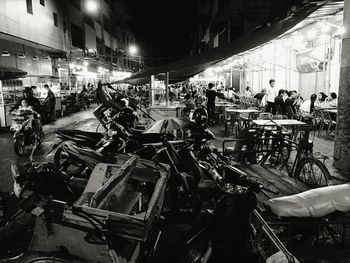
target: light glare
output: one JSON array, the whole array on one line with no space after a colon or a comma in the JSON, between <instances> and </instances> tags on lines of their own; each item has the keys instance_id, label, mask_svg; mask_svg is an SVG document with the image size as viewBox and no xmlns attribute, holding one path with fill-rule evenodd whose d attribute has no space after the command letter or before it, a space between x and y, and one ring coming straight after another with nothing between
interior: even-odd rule
<instances>
[{"instance_id":1,"label":"light glare","mask_svg":"<svg viewBox=\"0 0 350 263\"><path fill-rule=\"evenodd\" d=\"M97 11L97 6L96 2L92 0L88 0L86 3L86 7L87 11L92 13Z\"/></svg>"}]
</instances>

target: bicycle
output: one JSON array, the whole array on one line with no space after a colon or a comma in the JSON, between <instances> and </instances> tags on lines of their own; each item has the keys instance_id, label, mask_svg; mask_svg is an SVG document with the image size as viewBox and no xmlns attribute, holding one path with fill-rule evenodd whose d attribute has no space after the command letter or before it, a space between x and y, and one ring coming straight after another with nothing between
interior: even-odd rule
<instances>
[{"instance_id":1,"label":"bicycle","mask_svg":"<svg viewBox=\"0 0 350 263\"><path fill-rule=\"evenodd\" d=\"M282 133L287 130L272 120L277 127L277 133L271 133L271 137L262 140L271 140L271 146L262 157L260 164L265 164L268 160L274 167L278 167L281 172L285 168L287 171L289 177L294 178L304 183L311 188L315 188L330 185L331 176L327 168L324 163L326 156L319 154L313 153L313 141L309 140L310 131L312 130L310 126L306 126L301 133L298 141L291 140L289 133ZM293 148L297 151L293 163L289 162Z\"/></svg>"}]
</instances>

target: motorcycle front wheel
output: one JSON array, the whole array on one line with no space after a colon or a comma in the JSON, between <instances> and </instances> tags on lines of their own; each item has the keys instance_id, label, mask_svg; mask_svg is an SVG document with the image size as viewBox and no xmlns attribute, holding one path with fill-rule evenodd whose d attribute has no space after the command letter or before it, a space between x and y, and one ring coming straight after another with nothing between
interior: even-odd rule
<instances>
[{"instance_id":1,"label":"motorcycle front wheel","mask_svg":"<svg viewBox=\"0 0 350 263\"><path fill-rule=\"evenodd\" d=\"M68 261L58 258L52 257L51 257L37 257L39 258L35 258L27 261L24 263L68 263Z\"/></svg>"},{"instance_id":2,"label":"motorcycle front wheel","mask_svg":"<svg viewBox=\"0 0 350 263\"><path fill-rule=\"evenodd\" d=\"M25 140L24 136L19 136L14 139L14 151L17 156L22 157L26 155L26 151Z\"/></svg>"}]
</instances>

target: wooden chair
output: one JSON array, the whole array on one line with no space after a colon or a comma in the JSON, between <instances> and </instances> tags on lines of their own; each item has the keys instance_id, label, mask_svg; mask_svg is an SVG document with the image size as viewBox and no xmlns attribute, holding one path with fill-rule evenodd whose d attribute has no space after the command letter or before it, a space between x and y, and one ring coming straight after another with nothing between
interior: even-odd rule
<instances>
[{"instance_id":1,"label":"wooden chair","mask_svg":"<svg viewBox=\"0 0 350 263\"><path fill-rule=\"evenodd\" d=\"M324 121L322 113L320 110L315 110L313 114L313 115L315 122L315 126L318 131L318 132L317 136L320 137L320 135L324 127Z\"/></svg>"},{"instance_id":2,"label":"wooden chair","mask_svg":"<svg viewBox=\"0 0 350 263\"><path fill-rule=\"evenodd\" d=\"M295 113L294 112L291 106L286 106L286 115L287 115L289 119L297 119L297 120L299 119L299 115Z\"/></svg>"},{"instance_id":3,"label":"wooden chair","mask_svg":"<svg viewBox=\"0 0 350 263\"><path fill-rule=\"evenodd\" d=\"M271 119L274 120L281 120L288 119L288 116L284 115L273 115Z\"/></svg>"},{"instance_id":4,"label":"wooden chair","mask_svg":"<svg viewBox=\"0 0 350 263\"><path fill-rule=\"evenodd\" d=\"M259 113L258 119L263 120L268 120L272 119L273 114L271 113Z\"/></svg>"},{"instance_id":5,"label":"wooden chair","mask_svg":"<svg viewBox=\"0 0 350 263\"><path fill-rule=\"evenodd\" d=\"M328 136L335 132L335 128L332 132L332 128L336 126L336 121L332 120L330 113L325 111L321 111L322 116L323 120L323 124L322 128L323 130L325 124L327 126L326 135Z\"/></svg>"},{"instance_id":6,"label":"wooden chair","mask_svg":"<svg viewBox=\"0 0 350 263\"><path fill-rule=\"evenodd\" d=\"M232 131L235 137L239 136L238 135L239 129L240 128L239 121L240 115L239 113L235 113L227 114L225 110L225 136L229 136L231 131Z\"/></svg>"}]
</instances>

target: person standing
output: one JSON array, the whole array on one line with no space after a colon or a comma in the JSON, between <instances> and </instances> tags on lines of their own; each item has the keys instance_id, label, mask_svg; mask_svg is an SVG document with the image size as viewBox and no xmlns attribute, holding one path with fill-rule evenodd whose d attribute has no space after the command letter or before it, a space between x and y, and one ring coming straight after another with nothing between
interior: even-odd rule
<instances>
[{"instance_id":1,"label":"person standing","mask_svg":"<svg viewBox=\"0 0 350 263\"><path fill-rule=\"evenodd\" d=\"M266 97L267 106L266 108L266 112L272 112L272 114L276 114L275 99L277 96L277 91L275 87L275 81L274 79L270 79L269 84L270 86L265 90L267 90Z\"/></svg>"},{"instance_id":2,"label":"person standing","mask_svg":"<svg viewBox=\"0 0 350 263\"><path fill-rule=\"evenodd\" d=\"M215 101L217 94L218 93L214 90L213 89L214 85L213 83L209 83L208 86L208 90L206 91L207 103L208 120L208 124L214 124L215 106Z\"/></svg>"},{"instance_id":3,"label":"person standing","mask_svg":"<svg viewBox=\"0 0 350 263\"><path fill-rule=\"evenodd\" d=\"M54 95L54 94L47 83L46 85L45 83L44 87L47 91L47 96L44 101L44 105L45 105L48 111L48 120L50 121L54 121L55 119L55 111L56 99Z\"/></svg>"}]
</instances>

